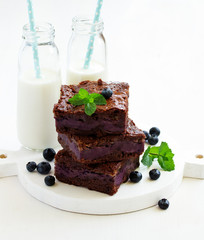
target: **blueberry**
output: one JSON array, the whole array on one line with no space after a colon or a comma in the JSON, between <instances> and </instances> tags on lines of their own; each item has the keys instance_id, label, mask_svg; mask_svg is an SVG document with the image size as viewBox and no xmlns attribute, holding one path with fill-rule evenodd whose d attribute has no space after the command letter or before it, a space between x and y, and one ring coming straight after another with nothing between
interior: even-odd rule
<instances>
[{"instance_id":1,"label":"blueberry","mask_svg":"<svg viewBox=\"0 0 204 240\"><path fill-rule=\"evenodd\" d=\"M160 131L159 128L156 127L152 127L149 131L150 135L152 135L155 134L153 135L159 136L160 135Z\"/></svg>"},{"instance_id":2,"label":"blueberry","mask_svg":"<svg viewBox=\"0 0 204 240\"><path fill-rule=\"evenodd\" d=\"M50 172L51 168L51 167L50 163L46 162L40 162L37 166L37 171L41 174L48 174Z\"/></svg>"},{"instance_id":3,"label":"blueberry","mask_svg":"<svg viewBox=\"0 0 204 240\"><path fill-rule=\"evenodd\" d=\"M157 180L160 176L160 171L157 169L152 169L149 173L150 178L153 180Z\"/></svg>"},{"instance_id":4,"label":"blueberry","mask_svg":"<svg viewBox=\"0 0 204 240\"><path fill-rule=\"evenodd\" d=\"M158 203L159 207L164 210L166 210L169 206L170 203L169 202L167 199L164 198L158 201Z\"/></svg>"},{"instance_id":5,"label":"blueberry","mask_svg":"<svg viewBox=\"0 0 204 240\"><path fill-rule=\"evenodd\" d=\"M137 171L132 171L134 172L131 172L129 177L131 182L138 183L142 178L142 174L141 173Z\"/></svg>"},{"instance_id":6,"label":"blueberry","mask_svg":"<svg viewBox=\"0 0 204 240\"><path fill-rule=\"evenodd\" d=\"M44 149L43 153L43 157L48 161L52 161L54 158L56 153L54 149L52 148L48 148Z\"/></svg>"},{"instance_id":7,"label":"blueberry","mask_svg":"<svg viewBox=\"0 0 204 240\"><path fill-rule=\"evenodd\" d=\"M26 165L26 168L29 172L33 172L36 168L37 166L35 162L34 161L30 161L32 162L28 162Z\"/></svg>"},{"instance_id":8,"label":"blueberry","mask_svg":"<svg viewBox=\"0 0 204 240\"><path fill-rule=\"evenodd\" d=\"M101 93L104 97L106 99L110 98L112 96L113 92L110 88L105 88L101 91L103 92Z\"/></svg>"},{"instance_id":9,"label":"blueberry","mask_svg":"<svg viewBox=\"0 0 204 240\"><path fill-rule=\"evenodd\" d=\"M147 131L143 130L143 134L144 133L146 137L145 140L148 140L150 136L150 135Z\"/></svg>"},{"instance_id":10,"label":"blueberry","mask_svg":"<svg viewBox=\"0 0 204 240\"><path fill-rule=\"evenodd\" d=\"M157 136L153 135L152 137L151 135L148 139L148 143L151 145L156 145L157 144L159 140Z\"/></svg>"},{"instance_id":11,"label":"blueberry","mask_svg":"<svg viewBox=\"0 0 204 240\"><path fill-rule=\"evenodd\" d=\"M55 177L50 175L49 175L45 177L44 180L45 184L48 186L53 186L55 183Z\"/></svg>"}]
</instances>

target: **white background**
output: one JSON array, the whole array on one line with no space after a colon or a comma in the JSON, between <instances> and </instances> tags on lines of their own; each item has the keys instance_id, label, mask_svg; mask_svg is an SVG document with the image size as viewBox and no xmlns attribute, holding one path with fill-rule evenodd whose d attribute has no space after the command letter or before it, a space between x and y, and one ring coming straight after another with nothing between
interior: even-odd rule
<instances>
[{"instance_id":1,"label":"white background","mask_svg":"<svg viewBox=\"0 0 204 240\"><path fill-rule=\"evenodd\" d=\"M193 156L198 153L204 154L204 130L203 126L204 120L203 108L204 100L203 91L204 67L204 2L197 0L104 0L101 15L105 24L104 34L107 42L107 53L109 76L109 81L128 81L131 87L130 96L130 115L139 127L148 126L158 126L167 138L174 139L180 152ZM0 239L46 239L122 239L126 238L131 239L161 239L184 239L202 239L204 210L204 180L184 179L176 194L170 198L171 207L166 211L162 211L155 207L133 213L113 216L91 216L69 213L55 209L37 201L27 194L21 186L16 177L0 178ZM28 20L26 0L0 0L0 122L0 150L6 146L11 147L16 140L15 120L16 116L16 94L18 53L22 40L22 27ZM75 15L84 14L94 15L96 0L34 0L33 4L36 21L47 21L54 25L56 32L56 43L59 49L61 58L63 82L66 63L67 47L68 41L71 35L71 20Z\"/></svg>"}]
</instances>

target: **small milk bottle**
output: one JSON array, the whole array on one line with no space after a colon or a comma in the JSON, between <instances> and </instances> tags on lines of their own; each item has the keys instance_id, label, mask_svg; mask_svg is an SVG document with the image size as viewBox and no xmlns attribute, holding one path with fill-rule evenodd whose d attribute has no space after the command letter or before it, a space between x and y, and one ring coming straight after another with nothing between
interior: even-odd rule
<instances>
[{"instance_id":1,"label":"small milk bottle","mask_svg":"<svg viewBox=\"0 0 204 240\"><path fill-rule=\"evenodd\" d=\"M58 50L54 42L55 31L52 25L48 23L36 24L36 31L35 35L29 30L29 23L23 27L23 43L19 55L19 72L18 79L17 102L17 132L19 140L23 146L30 149L41 150L50 147L55 147L58 145L53 112L53 106L58 101L60 94L61 79L60 72L59 55ZM34 65L33 46L34 41L37 45L40 70L40 78L36 76Z\"/></svg>"},{"instance_id":2,"label":"small milk bottle","mask_svg":"<svg viewBox=\"0 0 204 240\"><path fill-rule=\"evenodd\" d=\"M80 17L78 16L73 18L72 23L72 35L69 42L68 49L68 54L67 77L67 84L77 84L82 81L87 80L97 81L99 78L106 82L106 48L105 39L103 35L103 31L104 25L101 19L97 22L93 24L93 20L86 17ZM92 50L88 53L87 55L88 50Z\"/></svg>"}]
</instances>

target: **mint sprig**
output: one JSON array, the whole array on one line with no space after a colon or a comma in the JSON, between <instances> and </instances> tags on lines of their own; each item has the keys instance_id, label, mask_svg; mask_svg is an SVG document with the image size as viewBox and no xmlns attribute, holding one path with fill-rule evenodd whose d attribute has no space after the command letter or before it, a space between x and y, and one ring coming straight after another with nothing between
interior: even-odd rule
<instances>
[{"instance_id":1,"label":"mint sprig","mask_svg":"<svg viewBox=\"0 0 204 240\"><path fill-rule=\"evenodd\" d=\"M88 91L82 88L79 91L79 93L75 94L73 97L68 100L72 105L76 106L85 105L85 113L90 116L95 112L97 107L96 105L105 105L107 104L106 100L103 95L97 93L93 93L89 94Z\"/></svg>"},{"instance_id":2,"label":"mint sprig","mask_svg":"<svg viewBox=\"0 0 204 240\"><path fill-rule=\"evenodd\" d=\"M175 169L175 165L173 159L174 155L166 142L162 142L160 146L156 147L151 147L149 146L144 153L141 161L145 166L150 167L155 159L157 159L160 166L163 170L167 171L171 171Z\"/></svg>"}]
</instances>

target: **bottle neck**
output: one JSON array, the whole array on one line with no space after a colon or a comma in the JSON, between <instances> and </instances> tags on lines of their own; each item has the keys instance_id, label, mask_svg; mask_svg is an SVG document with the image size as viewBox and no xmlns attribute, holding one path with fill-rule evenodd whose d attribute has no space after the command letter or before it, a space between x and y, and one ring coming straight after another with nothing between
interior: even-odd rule
<instances>
[{"instance_id":1,"label":"bottle neck","mask_svg":"<svg viewBox=\"0 0 204 240\"><path fill-rule=\"evenodd\" d=\"M29 24L24 25L23 30L23 36L22 36L24 40L28 43L32 43L37 41L38 44L45 44L50 43L54 41L55 34L55 30L53 26L51 24L47 23L37 23L35 27L35 32L30 31L30 27Z\"/></svg>"},{"instance_id":2,"label":"bottle neck","mask_svg":"<svg viewBox=\"0 0 204 240\"><path fill-rule=\"evenodd\" d=\"M72 19L72 31L75 33L80 34L93 35L102 33L102 32L104 28L104 24L102 20L103 19L99 19L99 21L95 23L93 23L93 19L88 18L88 17L81 16L77 16Z\"/></svg>"}]
</instances>

